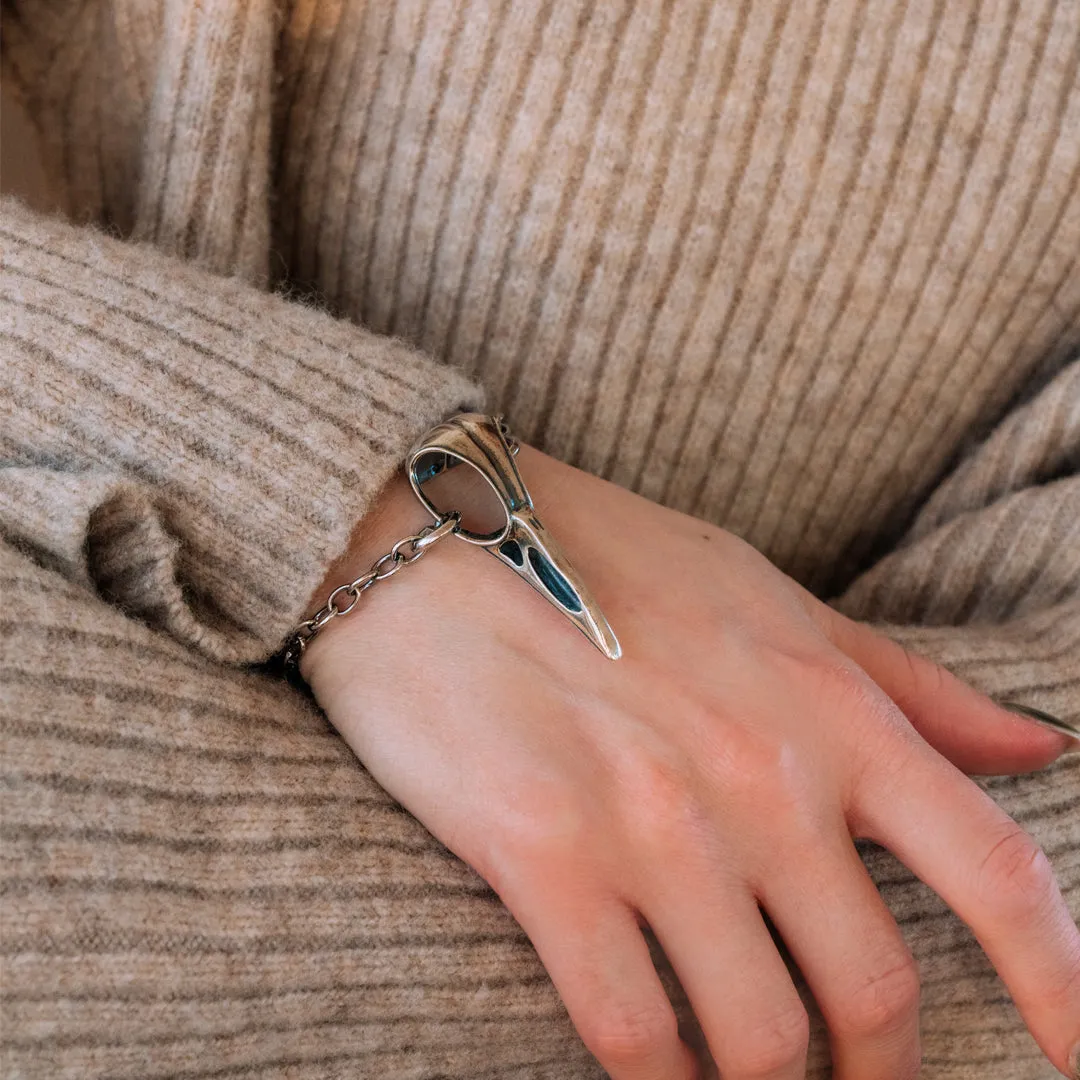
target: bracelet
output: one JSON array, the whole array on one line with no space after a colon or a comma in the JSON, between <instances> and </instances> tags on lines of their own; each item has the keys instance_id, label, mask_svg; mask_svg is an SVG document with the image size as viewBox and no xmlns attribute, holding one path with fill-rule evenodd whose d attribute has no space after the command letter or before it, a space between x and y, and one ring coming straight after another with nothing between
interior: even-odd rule
<instances>
[{"instance_id":1,"label":"bracelet","mask_svg":"<svg viewBox=\"0 0 1080 1080\"><path fill-rule=\"evenodd\" d=\"M387 553L379 557L365 573L351 582L339 586L330 593L323 607L310 618L302 622L291 632L280 654L286 669L290 674L295 674L308 643L333 619L348 614L355 608L363 593L377 582L386 580L403 567L417 561L431 545L454 531L460 522L460 515L454 512L432 525L426 526L419 531L396 542ZM411 545L411 551L406 556L402 549Z\"/></svg>"},{"instance_id":2,"label":"bracelet","mask_svg":"<svg viewBox=\"0 0 1080 1080\"><path fill-rule=\"evenodd\" d=\"M292 630L280 654L287 672L294 675L308 643L331 621L354 610L365 590L419 559L429 547L450 534L488 551L549 600L609 659L618 659L622 649L605 617L565 555L538 518L514 459L519 447L502 416L461 412L429 430L410 450L405 461L410 486L425 509L434 517L434 523L398 541L359 578L333 589L321 610ZM506 523L498 530L482 534L463 528L459 511L438 509L423 490L423 485L439 474L464 463L473 466L493 489L503 508Z\"/></svg>"}]
</instances>

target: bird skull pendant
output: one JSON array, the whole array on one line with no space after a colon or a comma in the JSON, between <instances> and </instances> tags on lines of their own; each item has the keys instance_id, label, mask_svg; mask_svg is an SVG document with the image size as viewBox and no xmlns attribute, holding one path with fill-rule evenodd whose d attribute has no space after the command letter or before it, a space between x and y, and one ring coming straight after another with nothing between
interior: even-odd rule
<instances>
[{"instance_id":1,"label":"bird skull pendant","mask_svg":"<svg viewBox=\"0 0 1080 1080\"><path fill-rule=\"evenodd\" d=\"M607 658L619 659L622 648L604 615L553 537L539 520L514 458L518 448L501 417L475 413L460 413L431 429L410 450L407 459L408 478L416 495L437 521L443 516L423 491L423 485L444 471L464 462L474 467L496 493L507 519L499 531L481 534L459 528L454 535L485 549L526 581L577 626Z\"/></svg>"}]
</instances>

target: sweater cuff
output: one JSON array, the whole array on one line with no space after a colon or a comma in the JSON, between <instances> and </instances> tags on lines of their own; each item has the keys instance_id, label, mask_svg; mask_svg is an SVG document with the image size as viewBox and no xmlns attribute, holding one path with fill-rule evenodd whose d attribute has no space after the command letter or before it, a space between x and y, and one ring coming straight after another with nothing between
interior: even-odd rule
<instances>
[{"instance_id":1,"label":"sweater cuff","mask_svg":"<svg viewBox=\"0 0 1080 1080\"><path fill-rule=\"evenodd\" d=\"M220 660L257 663L273 653L305 611L309 598L417 436L456 410L483 410L484 394L476 384L398 340L378 336L316 309L205 272L140 245L121 243L97 231L34 215L6 199L0 217L0 407L4 415L4 464L19 471L15 489L36 474L51 492L54 514L42 516L38 499L10 500L1 527L25 549L52 550L61 534L65 550L83 552L87 563L67 570L129 611ZM67 534L85 528L84 543Z\"/></svg>"}]
</instances>

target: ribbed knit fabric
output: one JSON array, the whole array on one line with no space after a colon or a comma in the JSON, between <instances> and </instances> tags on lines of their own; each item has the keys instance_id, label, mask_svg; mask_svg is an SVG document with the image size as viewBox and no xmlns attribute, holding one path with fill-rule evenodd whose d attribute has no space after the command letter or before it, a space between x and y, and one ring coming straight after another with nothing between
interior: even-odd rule
<instances>
[{"instance_id":1,"label":"ribbed knit fabric","mask_svg":"<svg viewBox=\"0 0 1080 1080\"><path fill-rule=\"evenodd\" d=\"M250 666L273 651L416 433L459 406L503 409L522 437L561 458L740 533L804 583L986 690L1080 720L1080 10L1073 0L646 2L402 0L389 4L90 1L4 7L4 75L41 132L43 162L69 216L106 225L129 241L34 216L7 201L0 222L0 518L3 891L3 1067L8 1076L579 1077L598 1075L524 936L484 884L380 791L306 699ZM1052 1076L969 932L889 855L869 850L865 858L923 968L925 1075L933 1080L1047 1080ZM1075 913L1080 916L1080 763L986 786L1045 845ZM826 1050L817 1025L810 1075L826 1075ZM259 290L269 277L287 288L286 298ZM312 293L340 319L300 302Z\"/></svg>"},{"instance_id":2,"label":"ribbed knit fabric","mask_svg":"<svg viewBox=\"0 0 1080 1080\"><path fill-rule=\"evenodd\" d=\"M81 584L90 581L131 613L166 625L174 636L225 662L262 660L280 644L376 492L398 466L416 434L458 408L479 406L483 394L454 370L422 356L402 342L372 335L326 315L164 258L155 252L47 220L33 220L6 202L0 237L3 248L3 316L6 468L0 474L0 517L6 537L29 547Z\"/></svg>"}]
</instances>

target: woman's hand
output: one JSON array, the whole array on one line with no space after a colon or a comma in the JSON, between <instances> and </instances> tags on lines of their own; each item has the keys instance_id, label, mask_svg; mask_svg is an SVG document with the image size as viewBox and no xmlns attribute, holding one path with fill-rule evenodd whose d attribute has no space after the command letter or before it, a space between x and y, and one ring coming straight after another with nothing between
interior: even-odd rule
<instances>
[{"instance_id":1,"label":"woman's hand","mask_svg":"<svg viewBox=\"0 0 1080 1080\"><path fill-rule=\"evenodd\" d=\"M1055 758L1066 742L999 709L947 673L830 610L734 536L523 447L517 461L542 519L578 569L620 638L624 658L609 662L548 603L487 554L449 538L393 581L367 592L360 611L329 626L310 646L302 670L330 718L377 780L496 890L532 940L588 1046L616 1080L690 1077L694 1068L647 950L638 919L648 922L679 975L726 1080L793 1080L804 1075L808 1018L758 907L768 912L807 979L829 1025L837 1080L902 1080L918 1070L918 980L913 958L853 847L852 835L887 845L968 923L998 969L1040 1045L1061 1070L1080 1037L1080 939L1043 855L1028 836L961 772L1038 767ZM379 513L366 519L347 559L327 576L334 585L355 576L424 518L403 478L385 492Z\"/></svg>"}]
</instances>

